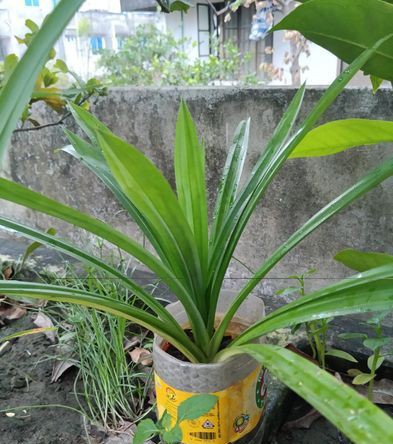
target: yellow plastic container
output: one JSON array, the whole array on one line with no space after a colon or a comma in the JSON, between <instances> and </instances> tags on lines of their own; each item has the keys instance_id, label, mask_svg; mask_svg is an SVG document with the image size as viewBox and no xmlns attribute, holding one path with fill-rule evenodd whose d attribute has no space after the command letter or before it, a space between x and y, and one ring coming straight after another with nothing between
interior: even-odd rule
<instances>
[{"instance_id":1,"label":"yellow plastic container","mask_svg":"<svg viewBox=\"0 0 393 444\"><path fill-rule=\"evenodd\" d=\"M200 393L213 393L219 398L215 407L207 414L193 421L184 421L181 425L184 444L198 444L203 442L212 444L245 443L249 444L254 441L253 434L259 434L259 439L254 442L260 442L260 437L263 432L260 426L266 406L266 391L267 373L255 360L247 355L236 356L222 363L206 364L193 364L179 360L170 355L164 350L167 344L160 337L156 337L154 342L153 355L158 416L160 418L166 409L176 421L178 405L186 399ZM264 316L264 305L261 299L251 296L242 306L237 313L229 329L228 334L234 336ZM175 303L167 307L184 328L187 328L185 314L181 304ZM219 302L217 322L226 310L234 296L233 292L224 292Z\"/></svg>"}]
</instances>

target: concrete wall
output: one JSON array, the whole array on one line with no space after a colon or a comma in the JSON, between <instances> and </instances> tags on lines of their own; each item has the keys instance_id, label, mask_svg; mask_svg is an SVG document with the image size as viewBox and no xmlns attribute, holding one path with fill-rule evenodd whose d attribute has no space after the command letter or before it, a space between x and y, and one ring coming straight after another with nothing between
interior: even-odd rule
<instances>
[{"instance_id":1,"label":"concrete wall","mask_svg":"<svg viewBox=\"0 0 393 444\"><path fill-rule=\"evenodd\" d=\"M173 184L172 151L176 114L180 98L186 98L206 146L208 189L211 208L231 136L239 120L248 116L252 117L250 151L245 167L248 174L294 93L294 89L234 89L230 88L160 89L114 89L93 107L93 112L115 132L137 146L153 159ZM250 222L236 253L237 257L253 269L257 268L261 261L313 214L379 163L393 154L392 143L377 147L356 149L339 155L313 160L293 160L288 162L273 182ZM312 267L318 268L317 279L310 281L313 288L350 273L331 259L338 250L350 247L379 251L393 252L393 180L388 180L320 228L288 255L271 273L257 291L268 294L288 283L284 278ZM140 239L139 233L110 195L91 173L65 154L53 152L66 143L60 128L49 128L37 132L19 133L13 140L6 171L9 177L34 189L96 216ZM381 90L374 97L369 89L347 89L325 115L324 121L348 117L364 117L393 120L393 96L390 90ZM86 236L69 226L8 204L1 203L0 213L15 215L18 219L42 228L57 226L61 235L70 237L80 243L86 243ZM225 285L240 287L249 272L234 261ZM302 117L323 93L321 89L309 89L306 94Z\"/></svg>"}]
</instances>

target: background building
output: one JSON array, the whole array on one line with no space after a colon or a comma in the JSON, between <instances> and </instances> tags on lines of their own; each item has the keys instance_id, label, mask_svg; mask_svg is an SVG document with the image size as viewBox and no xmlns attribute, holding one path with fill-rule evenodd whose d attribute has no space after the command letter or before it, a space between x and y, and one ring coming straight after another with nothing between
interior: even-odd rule
<instances>
[{"instance_id":1,"label":"background building","mask_svg":"<svg viewBox=\"0 0 393 444\"><path fill-rule=\"evenodd\" d=\"M241 52L250 54L248 62L242 69L258 73L258 77L272 84L299 84L305 80L310 85L325 85L330 83L343 68L336 57L315 44L309 44L307 51L302 51L281 31L266 35L262 38L250 39L255 21L256 8L254 3L248 8L242 7L232 14L230 20L226 19L228 13L216 14L228 7L228 2L213 0L194 0L188 13L177 12L169 14L158 14L156 0L86 0L80 10L69 24L56 46L58 56L66 61L70 68L86 78L98 73L97 64L100 50L105 48L116 50L121 49L124 38L134 33L137 26L151 22L161 29L171 32L175 37L188 39L186 51L190 59L205 58L213 52L218 53L225 50L225 44L230 40L235 43ZM9 53L21 54L25 48L17 43L15 36L22 36L26 33L25 21L28 17L40 25L59 0L0 0L0 62ZM369 85L369 80L360 74L351 83L359 85ZM274 21L278 22L286 12L286 6L283 11L274 11ZM270 70L267 74L260 70L262 64ZM281 0L288 3L290 8L291 2L287 0Z\"/></svg>"},{"instance_id":2,"label":"background building","mask_svg":"<svg viewBox=\"0 0 393 444\"><path fill-rule=\"evenodd\" d=\"M123 11L121 0L86 0L80 10L70 22L56 46L57 55L66 61L69 67L84 77L88 77L96 72L96 63L100 49L107 48L116 50L120 48L125 37L132 34L137 26L146 23L153 23L162 28L165 26L162 16L155 11ZM25 48L16 41L15 36L22 36L26 33L25 20L30 19L40 25L47 14L51 12L59 0L0 0L0 61L9 53L21 54Z\"/></svg>"}]
</instances>

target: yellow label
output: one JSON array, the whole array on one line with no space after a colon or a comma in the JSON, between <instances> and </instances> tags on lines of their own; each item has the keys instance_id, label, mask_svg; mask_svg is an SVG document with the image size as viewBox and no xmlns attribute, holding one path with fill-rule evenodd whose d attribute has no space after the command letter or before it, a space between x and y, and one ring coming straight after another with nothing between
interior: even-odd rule
<instances>
[{"instance_id":1,"label":"yellow label","mask_svg":"<svg viewBox=\"0 0 393 444\"><path fill-rule=\"evenodd\" d=\"M214 408L207 414L195 420L189 421L184 421L180 424L183 434L183 444L192 444L206 442L213 444L227 444L238 440L253 430L257 425L266 407L266 370L259 367L242 380L222 391L213 392L219 398ZM174 425L177 418L177 408L181 402L195 395L195 393L185 392L174 388L169 385L155 373L155 381L158 415L160 419L166 409L172 417Z\"/></svg>"}]
</instances>

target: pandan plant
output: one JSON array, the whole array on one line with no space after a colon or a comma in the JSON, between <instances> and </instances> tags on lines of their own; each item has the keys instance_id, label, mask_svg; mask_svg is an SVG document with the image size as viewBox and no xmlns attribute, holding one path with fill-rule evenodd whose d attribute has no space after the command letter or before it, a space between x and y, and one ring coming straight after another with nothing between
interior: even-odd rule
<instances>
[{"instance_id":1,"label":"pandan plant","mask_svg":"<svg viewBox=\"0 0 393 444\"><path fill-rule=\"evenodd\" d=\"M208 224L205 179L204 151L198 140L196 129L185 103L181 103L176 129L175 152L176 194L162 174L140 151L115 135L105 126L85 110L73 105L72 110L75 118L88 137L89 142L66 130L71 145L65 149L83 161L112 191L155 248L156 255L106 223L4 178L0 179L0 198L61 219L100 237L130 254L147 267L169 287L185 308L192 331L192 339L187 335L169 312L151 295L126 275L71 243L6 218L0 218L0 225L56 249L107 273L108 277L118 279L150 308L146 311L94 293L53 285L7 281L0 282L0 292L11 296L41 298L84 305L124 317L143 326L165 338L192 362L201 363L218 362L236 354L249 353L292 389L309 402L355 442L369 442L368 437L382 440L393 436L393 422L388 416L335 378L290 350L267 344L251 344L253 340L274 330L312 320L361 312L390 309L393 305L393 264L383 265L319 290L288 304L272 313L239 335L224 350L219 351L224 334L237 309L268 272L296 245L325 221L393 174L393 159L384 162L314 215L265 261L239 292L218 327L214 328L215 313L224 277L236 246L251 214L273 178L289 156L296 157L321 131L326 132L326 125L311 130L322 114L357 71L372 55L382 42L363 52L327 90L303 122L295 130L295 123L305 91L304 85L298 90L244 185L239 185L246 154L250 121L241 122L237 129L223 172L210 229Z\"/></svg>"},{"instance_id":2,"label":"pandan plant","mask_svg":"<svg viewBox=\"0 0 393 444\"><path fill-rule=\"evenodd\" d=\"M31 297L79 304L121 316L143 326L164 338L194 363L221 362L234 355L248 353L317 409L351 439L358 443L393 442L393 421L369 401L329 374L290 350L267 344L256 344L251 341L277 329L313 320L361 312L387 310L393 308L393 264L387 264L371 269L302 297L273 312L243 332L220 352L220 346L228 326L236 311L262 279L284 256L324 222L393 174L393 158L384 162L319 211L277 248L240 290L218 326L214 327L216 309L224 278L234 251L250 217L271 181L289 157L301 157L313 141L321 143L320 134L331 142L337 124L344 129L337 152L353 145L344 136L368 123L359 121L341 121L312 129L325 111L354 75L390 39L389 35L363 51L331 85L304 120L297 126L296 121L305 91L304 85L298 90L244 185L239 185L247 149L250 120L240 122L223 171L213 217L209 227L207 211L204 152L198 138L195 126L185 103L181 103L176 129L175 153L176 193L171 187L160 171L140 151L117 136L85 110L72 105L72 113L87 136L89 142L66 130L71 145L65 150L77 157L103 181L141 229L155 250L155 255L131 238L102 221L4 178L0 178L0 198L49 215L79 227L128 253L147 267L167 285L183 306L188 317L193 337L186 334L174 317L147 291L127 276L79 247L49 234L1 216L0 224L3 228L16 231L28 238L42 243L107 273L108 277L118 279L148 307L147 311L106 297L100 294L54 285L13 281L0 281L0 292L15 297ZM3 141L8 138L10 124L19 106L4 109L9 92L15 87L7 85L0 98L1 115L8 119L2 130ZM372 132L363 132L359 144L387 140L382 126L374 123ZM17 100L18 105L24 99L21 95Z\"/></svg>"}]
</instances>

